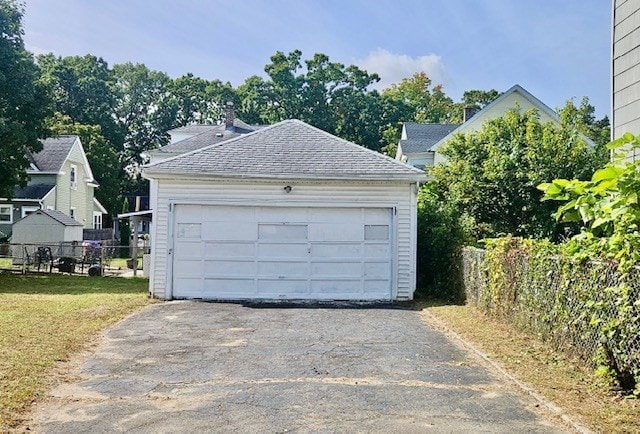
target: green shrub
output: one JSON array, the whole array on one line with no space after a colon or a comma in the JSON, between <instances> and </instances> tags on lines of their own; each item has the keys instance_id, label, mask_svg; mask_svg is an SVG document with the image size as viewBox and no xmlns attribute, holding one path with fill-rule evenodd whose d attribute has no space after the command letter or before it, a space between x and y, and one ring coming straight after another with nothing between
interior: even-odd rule
<instances>
[{"instance_id":1,"label":"green shrub","mask_svg":"<svg viewBox=\"0 0 640 434\"><path fill-rule=\"evenodd\" d=\"M460 300L462 296L459 275L457 271L460 248L466 240L465 219L458 214L454 207L447 203L439 192L435 183L428 183L422 187L418 197L417 273L417 280L418 296L451 300Z\"/></svg>"}]
</instances>

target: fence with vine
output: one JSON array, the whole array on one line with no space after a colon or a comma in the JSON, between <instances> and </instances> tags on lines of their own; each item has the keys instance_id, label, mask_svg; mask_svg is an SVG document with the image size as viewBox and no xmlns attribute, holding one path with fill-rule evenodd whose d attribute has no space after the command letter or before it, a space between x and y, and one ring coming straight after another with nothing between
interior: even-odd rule
<instances>
[{"instance_id":1,"label":"fence with vine","mask_svg":"<svg viewBox=\"0 0 640 434\"><path fill-rule=\"evenodd\" d=\"M599 369L625 389L639 391L640 385L640 269L636 268L624 273L620 272L614 264L599 262L576 262L556 252L547 244L508 237L485 250L465 247L462 253L462 271L464 288L467 301L487 313L510 321L520 329L536 335L556 348L579 358Z\"/></svg>"}]
</instances>

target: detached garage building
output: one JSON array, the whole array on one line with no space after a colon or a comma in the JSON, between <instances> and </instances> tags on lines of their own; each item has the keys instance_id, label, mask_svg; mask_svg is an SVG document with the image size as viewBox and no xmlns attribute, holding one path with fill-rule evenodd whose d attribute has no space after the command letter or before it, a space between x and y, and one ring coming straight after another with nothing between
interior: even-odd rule
<instances>
[{"instance_id":1,"label":"detached garage building","mask_svg":"<svg viewBox=\"0 0 640 434\"><path fill-rule=\"evenodd\" d=\"M416 204L418 184L426 178L424 172L295 120L287 120L255 132L147 166L142 174L151 181L151 200L154 216L150 287L153 296L166 299L185 298L228 300L259 299L366 300L412 300L415 289Z\"/></svg>"}]
</instances>

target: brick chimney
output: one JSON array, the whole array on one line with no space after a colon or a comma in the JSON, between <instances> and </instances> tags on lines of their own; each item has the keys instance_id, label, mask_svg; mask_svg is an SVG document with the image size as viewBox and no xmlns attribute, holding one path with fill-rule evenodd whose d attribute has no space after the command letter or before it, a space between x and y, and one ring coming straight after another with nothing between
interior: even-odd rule
<instances>
[{"instance_id":1,"label":"brick chimney","mask_svg":"<svg viewBox=\"0 0 640 434\"><path fill-rule=\"evenodd\" d=\"M465 105L463 109L463 122L467 122L470 118L474 116L476 112L476 107L469 105Z\"/></svg>"},{"instance_id":2,"label":"brick chimney","mask_svg":"<svg viewBox=\"0 0 640 434\"><path fill-rule=\"evenodd\" d=\"M225 128L228 130L232 130L234 127L234 106L232 102L227 102L225 107L226 109L225 124Z\"/></svg>"}]
</instances>

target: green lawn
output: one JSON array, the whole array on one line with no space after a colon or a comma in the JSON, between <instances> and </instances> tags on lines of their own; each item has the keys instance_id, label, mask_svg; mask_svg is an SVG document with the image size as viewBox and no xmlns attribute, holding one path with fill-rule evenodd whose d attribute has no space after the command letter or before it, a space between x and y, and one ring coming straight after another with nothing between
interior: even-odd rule
<instances>
[{"instance_id":1,"label":"green lawn","mask_svg":"<svg viewBox=\"0 0 640 434\"><path fill-rule=\"evenodd\" d=\"M44 391L57 381L54 371L57 363L68 360L70 356L80 350L97 337L99 331L151 302L147 296L148 279L130 279L109 277L97 278L82 276L52 275L23 275L0 274L0 433L19 424L32 401L43 395Z\"/></svg>"}]
</instances>

